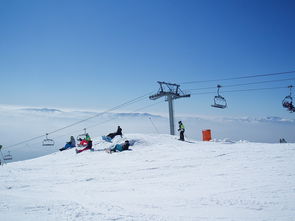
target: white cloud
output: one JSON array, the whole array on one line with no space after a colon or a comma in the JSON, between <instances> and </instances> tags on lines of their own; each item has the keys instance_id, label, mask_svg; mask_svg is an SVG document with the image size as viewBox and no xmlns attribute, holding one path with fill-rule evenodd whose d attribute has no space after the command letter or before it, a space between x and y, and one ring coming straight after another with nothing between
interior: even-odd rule
<instances>
[{"instance_id":1,"label":"white cloud","mask_svg":"<svg viewBox=\"0 0 295 221\"><path fill-rule=\"evenodd\" d=\"M49 149L41 146L42 139L38 139L22 145L10 148L12 152L22 153L22 157L36 156L46 153L55 151L64 145L71 135L77 136L78 134L83 133L83 128L87 128L87 132L93 137L98 137L115 131L119 124L123 129L123 133L158 133L169 134L169 122L168 117L146 113L119 113L121 112L99 114L100 112L92 110L74 110L57 108L41 107L31 107L0 105L0 120L1 124L0 131L0 136L1 144L5 146L9 146L28 139L51 132L98 114L98 116L90 120L65 129L50 135L56 142L56 147ZM295 142L293 132L295 129L295 120L271 116L262 118L240 117L205 116L183 116L175 118L175 130L177 134L177 121L182 120L185 125L187 138L191 139L202 140L202 130L207 129L211 129L213 138L216 139L245 140L259 142L276 142L283 137L289 142Z\"/></svg>"}]
</instances>

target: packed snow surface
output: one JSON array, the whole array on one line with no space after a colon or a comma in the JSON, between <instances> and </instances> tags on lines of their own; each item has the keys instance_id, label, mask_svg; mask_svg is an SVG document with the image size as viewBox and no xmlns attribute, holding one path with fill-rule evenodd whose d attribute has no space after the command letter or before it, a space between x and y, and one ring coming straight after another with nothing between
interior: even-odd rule
<instances>
[{"instance_id":1,"label":"packed snow surface","mask_svg":"<svg viewBox=\"0 0 295 221\"><path fill-rule=\"evenodd\" d=\"M76 155L74 149L56 153L35 159L11 163L0 167L0 208L1 220L39 220L173 220L249 220L254 221L295 220L295 144L272 144L222 141L208 142L195 141L183 142L170 135L129 134L122 138L116 138L113 143L119 143L127 139L133 142L132 151L109 154L103 151L86 151ZM100 150L113 145L94 138L95 150Z\"/></svg>"}]
</instances>

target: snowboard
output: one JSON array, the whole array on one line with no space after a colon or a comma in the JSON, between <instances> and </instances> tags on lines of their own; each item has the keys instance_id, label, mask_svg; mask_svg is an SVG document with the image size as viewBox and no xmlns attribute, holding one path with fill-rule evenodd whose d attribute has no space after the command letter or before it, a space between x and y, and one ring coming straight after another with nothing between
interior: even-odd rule
<instances>
[{"instance_id":1,"label":"snowboard","mask_svg":"<svg viewBox=\"0 0 295 221\"><path fill-rule=\"evenodd\" d=\"M106 136L102 136L102 139L105 141L112 143L112 139L111 138Z\"/></svg>"}]
</instances>

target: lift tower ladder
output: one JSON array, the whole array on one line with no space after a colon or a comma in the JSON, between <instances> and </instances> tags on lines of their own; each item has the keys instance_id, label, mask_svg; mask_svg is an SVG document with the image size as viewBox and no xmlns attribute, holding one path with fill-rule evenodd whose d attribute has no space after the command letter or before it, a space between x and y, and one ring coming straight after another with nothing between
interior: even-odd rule
<instances>
[{"instance_id":1,"label":"lift tower ladder","mask_svg":"<svg viewBox=\"0 0 295 221\"><path fill-rule=\"evenodd\" d=\"M170 130L170 134L175 136L174 119L173 100L186 97L190 97L190 94L186 94L180 89L180 85L171 83L163 82L158 81L157 83L159 83L160 87L157 93L153 95L150 96L149 99L154 100L158 99L164 96L165 96L165 101L168 101L169 112Z\"/></svg>"}]
</instances>

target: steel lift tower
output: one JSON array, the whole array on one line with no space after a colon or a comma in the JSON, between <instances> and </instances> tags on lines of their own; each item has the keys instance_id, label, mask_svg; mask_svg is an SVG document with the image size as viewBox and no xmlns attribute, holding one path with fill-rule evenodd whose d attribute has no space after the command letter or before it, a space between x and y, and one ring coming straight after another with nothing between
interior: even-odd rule
<instances>
[{"instance_id":1,"label":"steel lift tower","mask_svg":"<svg viewBox=\"0 0 295 221\"><path fill-rule=\"evenodd\" d=\"M158 81L158 82L160 85L160 87L157 93L148 97L152 100L155 100L164 96L165 96L165 101L168 101L169 111L170 131L170 135L175 135L174 120L173 100L180 98L189 97L190 97L190 94L186 94L180 89L180 85L176 84L169 83L163 82Z\"/></svg>"}]
</instances>

